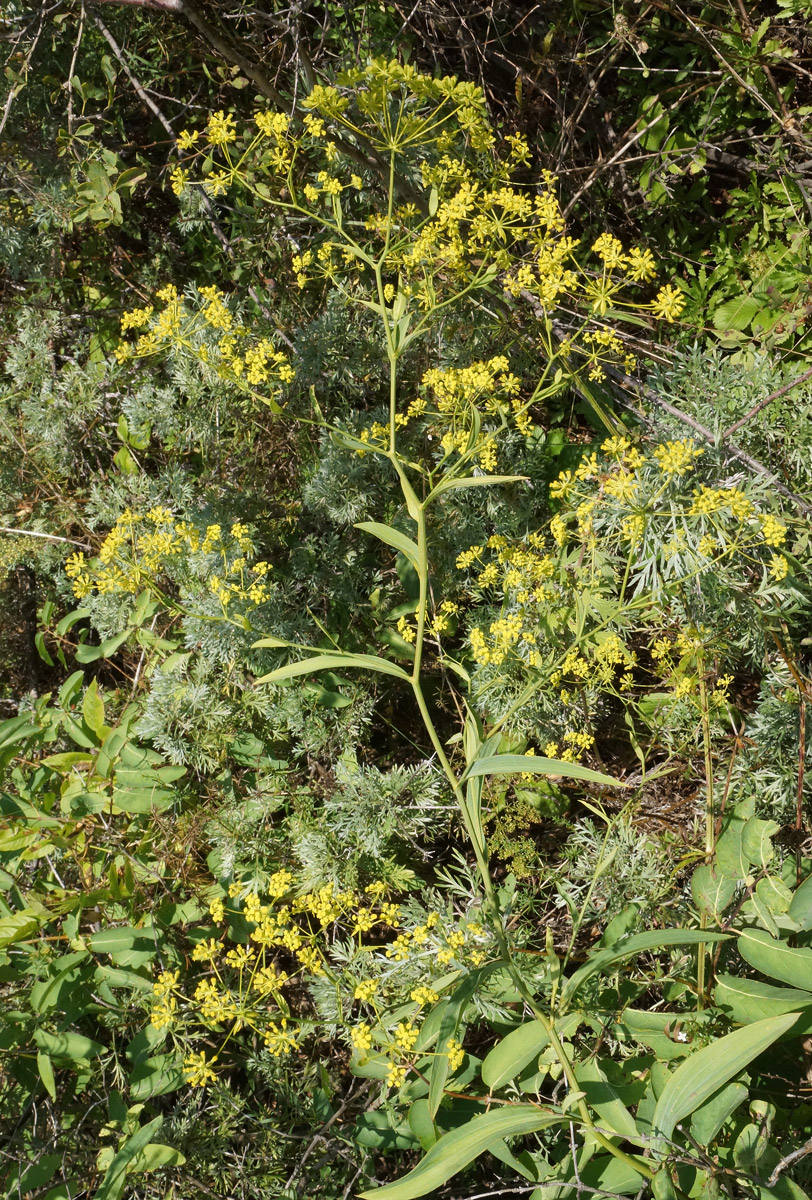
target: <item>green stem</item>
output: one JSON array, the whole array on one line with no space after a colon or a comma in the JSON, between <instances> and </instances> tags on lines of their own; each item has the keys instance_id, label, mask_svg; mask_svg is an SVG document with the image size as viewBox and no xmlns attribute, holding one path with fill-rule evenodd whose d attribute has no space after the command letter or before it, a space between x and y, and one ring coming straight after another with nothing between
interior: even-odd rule
<instances>
[{"instance_id":1,"label":"green stem","mask_svg":"<svg viewBox=\"0 0 812 1200\"><path fill-rule=\"evenodd\" d=\"M569 1089L576 1092L580 1090L572 1065L555 1028L554 1020L537 1005L516 966L505 930L503 916L490 873L486 846L479 817L471 811L467 798L446 754L424 695L420 679L428 592L428 554L425 504L416 504L414 493L404 476L400 464L396 464L407 503L417 526L419 593L412 688L424 725L443 771L455 795L467 834L472 846L499 948L500 954L522 999L544 1029L563 1070ZM582 1097L575 1105L581 1120L602 1147L646 1178L653 1178L653 1172L639 1164L596 1129L585 1101Z\"/></svg>"},{"instance_id":2,"label":"green stem","mask_svg":"<svg viewBox=\"0 0 812 1200\"><path fill-rule=\"evenodd\" d=\"M714 817L713 766L711 748L710 725L704 655L701 651L698 656L700 703L706 788L705 803L705 858L707 863L711 862L714 850ZM697 980L697 1008L701 1010L704 1006L705 989L706 944L701 942L698 947ZM707 914L703 912L700 917L700 929L707 929Z\"/></svg>"}]
</instances>

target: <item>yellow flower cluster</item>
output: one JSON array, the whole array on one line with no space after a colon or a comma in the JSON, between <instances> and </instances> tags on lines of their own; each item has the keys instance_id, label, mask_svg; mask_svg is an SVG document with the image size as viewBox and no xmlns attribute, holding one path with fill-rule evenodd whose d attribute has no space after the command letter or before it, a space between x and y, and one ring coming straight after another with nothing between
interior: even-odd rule
<instances>
[{"instance_id":1,"label":"yellow flower cluster","mask_svg":"<svg viewBox=\"0 0 812 1200\"><path fill-rule=\"evenodd\" d=\"M87 559L82 552L72 554L66 561L65 572L72 581L74 594L79 600L95 592L100 595L119 594L137 596L144 588L160 594L160 581L168 576L176 576L186 570L190 559L217 556L219 574L209 573L210 563L199 562L203 572L208 575L208 588L217 596L225 610L235 599L255 608L265 602L270 594L267 580L271 567L267 562L247 563L253 549L247 526L236 521L226 533L219 524L210 524L203 531L190 522L176 521L170 509L158 505L142 516L127 509L120 516L100 547L96 558Z\"/></svg>"},{"instance_id":2,"label":"yellow flower cluster","mask_svg":"<svg viewBox=\"0 0 812 1200\"><path fill-rule=\"evenodd\" d=\"M411 989L412 1012L389 1019L381 992L396 989L391 963L420 963L427 976L452 962L470 968L486 961L490 936L477 921L447 924L436 911L427 913L421 924L405 923L399 904L384 899L387 884L376 880L362 892L338 890L331 884L297 895L297 879L285 868L270 877L263 895L233 882L226 897L215 896L208 907L212 922L224 928L220 937L205 936L195 942L190 961L203 967L206 973L182 979L180 969L161 970L155 978L150 1021L155 1030L172 1029L175 1037L218 1036L222 1044L210 1060L197 1051L187 1054L184 1067L187 1082L201 1088L214 1081L225 1046L243 1028L261 1036L269 1055L278 1058L298 1051L308 1022L295 1018L292 1007L301 985L326 974L335 986L374 1013L374 1017L351 1026L350 1039L357 1053L364 1056L377 1044L389 1055L390 1086L400 1086L411 1068L416 1053L423 1012L438 1002L439 992L427 982ZM347 934L358 940L354 959L347 961L345 943L334 962L330 945ZM461 1043L448 1048L453 1071L461 1061ZM248 926L247 940L227 942L236 930ZM363 943L360 935L373 933L371 942ZM358 963L366 969L359 979Z\"/></svg>"},{"instance_id":3,"label":"yellow flower cluster","mask_svg":"<svg viewBox=\"0 0 812 1200\"><path fill-rule=\"evenodd\" d=\"M286 355L276 349L268 338L255 339L244 329L238 326L222 291L214 285L205 285L197 289L194 307L182 298L171 283L156 291L155 298L164 305L158 312L153 305L125 312L121 319L121 331L144 330L134 342L122 341L114 352L120 364L131 359L169 352L188 354L210 367L221 377L253 390L262 386L270 399L277 396L282 386L294 379L294 372Z\"/></svg>"},{"instance_id":4,"label":"yellow flower cluster","mask_svg":"<svg viewBox=\"0 0 812 1200\"><path fill-rule=\"evenodd\" d=\"M468 634L472 657L479 665L500 667L508 663L537 677L539 672L559 694L562 705L569 709L574 694L582 695L588 712L592 693L628 694L636 685L647 686L632 640L643 632L627 614L627 601L669 585L669 580L700 578L707 570L735 571L736 587L749 586L780 585L790 573L791 559L779 551L788 537L787 525L771 512L762 512L741 487L700 485L687 494L687 479L704 451L689 439L666 442L647 456L620 433L605 440L599 452L586 453L577 468L564 469L549 490L562 507L550 521L548 537L534 532L514 546L498 536L471 546L457 556L457 569L475 574L468 586L501 591L502 612L487 624L473 625ZM546 756L574 761L589 749L591 735L570 729L547 742ZM694 694L695 676L668 667L668 679L678 697ZM658 663L656 638L652 659Z\"/></svg>"},{"instance_id":5,"label":"yellow flower cluster","mask_svg":"<svg viewBox=\"0 0 812 1200\"><path fill-rule=\"evenodd\" d=\"M520 396L521 381L510 370L508 359L502 354L488 360L475 362L463 368L432 368L423 374L421 386L431 399L432 408L425 396L411 403L405 416L425 415L445 454L456 452L463 453L468 447L475 425L479 426L480 414L499 418L503 425L512 413L515 425L526 437L532 433L533 427ZM496 445L492 434L481 442L478 450L480 465L484 470L493 471L496 465Z\"/></svg>"}]
</instances>

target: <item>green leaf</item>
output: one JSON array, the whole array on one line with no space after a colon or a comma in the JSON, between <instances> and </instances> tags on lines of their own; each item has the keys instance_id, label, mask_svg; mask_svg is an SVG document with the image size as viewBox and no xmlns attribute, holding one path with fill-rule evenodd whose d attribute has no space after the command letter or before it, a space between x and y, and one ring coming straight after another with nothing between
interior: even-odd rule
<instances>
[{"instance_id":1,"label":"green leaf","mask_svg":"<svg viewBox=\"0 0 812 1200\"><path fill-rule=\"evenodd\" d=\"M527 476L515 475L485 475L481 476L459 477L442 480L436 486L425 501L425 507L438 496L449 491L477 487L528 481Z\"/></svg>"},{"instance_id":2,"label":"green leaf","mask_svg":"<svg viewBox=\"0 0 812 1200\"><path fill-rule=\"evenodd\" d=\"M812 874L795 890L788 912L789 917L804 931L812 930Z\"/></svg>"},{"instance_id":3,"label":"green leaf","mask_svg":"<svg viewBox=\"0 0 812 1200\"><path fill-rule=\"evenodd\" d=\"M713 314L713 324L716 330L721 331L731 330L744 331L762 307L759 301L751 296L742 295L726 302L718 307Z\"/></svg>"},{"instance_id":4,"label":"green leaf","mask_svg":"<svg viewBox=\"0 0 812 1200\"><path fill-rule=\"evenodd\" d=\"M782 915L788 912L793 898L792 893L778 876L768 876L758 881L756 888L756 894L760 900L772 914Z\"/></svg>"},{"instance_id":5,"label":"green leaf","mask_svg":"<svg viewBox=\"0 0 812 1200\"><path fill-rule=\"evenodd\" d=\"M34 1033L34 1041L41 1050L55 1058L64 1058L74 1061L85 1061L97 1056L104 1050L104 1045L86 1036L70 1031L52 1033L42 1029L37 1029Z\"/></svg>"},{"instance_id":6,"label":"green leaf","mask_svg":"<svg viewBox=\"0 0 812 1200\"><path fill-rule=\"evenodd\" d=\"M105 640L98 646L90 646L84 643L77 646L75 656L77 661L84 664L96 661L101 658L109 658L126 642L133 632L132 628L128 628L121 633Z\"/></svg>"},{"instance_id":7,"label":"green leaf","mask_svg":"<svg viewBox=\"0 0 812 1200\"><path fill-rule=\"evenodd\" d=\"M779 831L780 825L772 820L763 820L752 816L746 823L742 831L742 848L751 864L764 869L773 857L774 851L771 840L772 836Z\"/></svg>"},{"instance_id":8,"label":"green leaf","mask_svg":"<svg viewBox=\"0 0 812 1200\"><path fill-rule=\"evenodd\" d=\"M732 1020L738 1023L749 1024L771 1016L777 1016L792 1011L804 1010L812 1005L812 992L793 988L777 987L758 980L722 974L718 976L714 995L715 1003L728 1012Z\"/></svg>"},{"instance_id":9,"label":"green leaf","mask_svg":"<svg viewBox=\"0 0 812 1200\"><path fill-rule=\"evenodd\" d=\"M622 1137L634 1139L640 1136L635 1120L595 1059L588 1059L575 1065L574 1071L579 1087L584 1091L587 1104L597 1115L599 1119L596 1123L603 1131L617 1134Z\"/></svg>"},{"instance_id":10,"label":"green leaf","mask_svg":"<svg viewBox=\"0 0 812 1200\"><path fill-rule=\"evenodd\" d=\"M490 1091L496 1090L519 1074L549 1043L549 1034L547 1028L538 1020L526 1022L508 1034L488 1053L483 1062L481 1073L483 1081Z\"/></svg>"},{"instance_id":11,"label":"green leaf","mask_svg":"<svg viewBox=\"0 0 812 1200\"><path fill-rule=\"evenodd\" d=\"M606 968L623 959L646 951L661 949L666 946L689 945L727 940L731 935L713 932L678 929L668 929L641 933L624 939L614 946L600 951L589 958L586 963L567 980L562 990L561 998L562 1003L570 1001L576 992L586 981Z\"/></svg>"},{"instance_id":12,"label":"green leaf","mask_svg":"<svg viewBox=\"0 0 812 1200\"><path fill-rule=\"evenodd\" d=\"M0 919L0 949L30 937L39 930L41 922L41 918L30 910L22 911Z\"/></svg>"},{"instance_id":13,"label":"green leaf","mask_svg":"<svg viewBox=\"0 0 812 1200\"><path fill-rule=\"evenodd\" d=\"M133 1102L142 1102L153 1097L168 1094L184 1086L185 1078L184 1073L174 1054L163 1054L150 1057L134 1066L128 1079L130 1096Z\"/></svg>"},{"instance_id":14,"label":"green leaf","mask_svg":"<svg viewBox=\"0 0 812 1200\"><path fill-rule=\"evenodd\" d=\"M85 723L100 739L103 735L105 710L103 701L99 693L97 682L94 678L86 691L83 699L82 712Z\"/></svg>"},{"instance_id":15,"label":"green leaf","mask_svg":"<svg viewBox=\"0 0 812 1200\"><path fill-rule=\"evenodd\" d=\"M691 1135L703 1148L709 1146L728 1117L748 1098L749 1090L744 1084L736 1082L726 1085L708 1098L693 1114L691 1121Z\"/></svg>"},{"instance_id":16,"label":"green leaf","mask_svg":"<svg viewBox=\"0 0 812 1200\"><path fill-rule=\"evenodd\" d=\"M127 447L122 445L113 457L113 462L123 475L132 475L140 473L138 465Z\"/></svg>"},{"instance_id":17,"label":"green leaf","mask_svg":"<svg viewBox=\"0 0 812 1200\"><path fill-rule=\"evenodd\" d=\"M755 1058L762 1053L796 1022L798 1013L790 1013L777 1017L772 1017L734 1031L692 1054L670 1076L656 1104L653 1120L654 1134L670 1140L677 1123L693 1112L721 1087L733 1079ZM668 1153L668 1146L663 1146L662 1153Z\"/></svg>"},{"instance_id":18,"label":"green leaf","mask_svg":"<svg viewBox=\"0 0 812 1200\"><path fill-rule=\"evenodd\" d=\"M691 881L691 890L694 901L700 913L716 918L726 909L735 896L738 886L738 881L721 874L710 864L702 864L694 871Z\"/></svg>"},{"instance_id":19,"label":"green leaf","mask_svg":"<svg viewBox=\"0 0 812 1200\"><path fill-rule=\"evenodd\" d=\"M136 1157L133 1162L133 1172L137 1173L150 1171L169 1166L179 1166L186 1163L186 1157L179 1151L165 1144L159 1143L149 1143Z\"/></svg>"},{"instance_id":20,"label":"green leaf","mask_svg":"<svg viewBox=\"0 0 812 1200\"><path fill-rule=\"evenodd\" d=\"M361 654L337 654L317 654L312 658L288 664L256 680L257 684L270 683L279 683L298 676L324 670L333 670L343 668L354 668L373 671L409 680L409 675L401 668L388 660L376 656Z\"/></svg>"},{"instance_id":21,"label":"green leaf","mask_svg":"<svg viewBox=\"0 0 812 1200\"><path fill-rule=\"evenodd\" d=\"M46 1053L42 1051L38 1051L37 1056L37 1066L40 1077L45 1088L52 1100L56 1101L56 1086L52 1062L50 1056Z\"/></svg>"},{"instance_id":22,"label":"green leaf","mask_svg":"<svg viewBox=\"0 0 812 1200\"><path fill-rule=\"evenodd\" d=\"M150 1143L152 1136L159 1129L163 1122L163 1116L158 1116L139 1130L119 1149L108 1168L101 1185L95 1194L94 1200L119 1200L124 1190L128 1168L137 1155Z\"/></svg>"},{"instance_id":23,"label":"green leaf","mask_svg":"<svg viewBox=\"0 0 812 1200\"><path fill-rule=\"evenodd\" d=\"M530 756L511 754L499 754L485 757L474 761L464 774L463 780L473 777L488 775L513 775L525 772L537 774L568 777L601 784L621 787L626 785L620 781L577 764L538 756Z\"/></svg>"},{"instance_id":24,"label":"green leaf","mask_svg":"<svg viewBox=\"0 0 812 1200\"><path fill-rule=\"evenodd\" d=\"M467 975L449 998L445 1006L438 1033L436 1052L432 1061L428 1100L430 1116L434 1119L438 1111L449 1072L449 1064L447 1050L447 1042L455 1035L464 1010L480 984L499 964L488 964Z\"/></svg>"},{"instance_id":25,"label":"green leaf","mask_svg":"<svg viewBox=\"0 0 812 1200\"><path fill-rule=\"evenodd\" d=\"M370 533L386 544L392 546L406 557L415 569L419 571L419 552L416 543L407 536L388 525L376 522L361 522L355 524L355 528Z\"/></svg>"},{"instance_id":26,"label":"green leaf","mask_svg":"<svg viewBox=\"0 0 812 1200\"><path fill-rule=\"evenodd\" d=\"M475 1117L465 1125L442 1136L414 1169L402 1179L360 1194L360 1200L412 1200L429 1194L441 1186L489 1148L491 1144L502 1138L534 1132L548 1127L560 1121L560 1117L543 1112L535 1106L515 1105L497 1109Z\"/></svg>"},{"instance_id":27,"label":"green leaf","mask_svg":"<svg viewBox=\"0 0 812 1200\"><path fill-rule=\"evenodd\" d=\"M745 961L767 976L800 988L812 991L812 950L791 947L784 942L777 940L763 930L748 929L741 932L738 939L738 950Z\"/></svg>"}]
</instances>

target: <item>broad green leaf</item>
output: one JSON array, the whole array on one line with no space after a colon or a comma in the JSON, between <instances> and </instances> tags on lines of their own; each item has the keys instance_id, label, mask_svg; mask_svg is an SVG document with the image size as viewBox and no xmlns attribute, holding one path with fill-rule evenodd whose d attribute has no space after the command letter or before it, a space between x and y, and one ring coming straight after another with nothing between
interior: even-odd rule
<instances>
[{"instance_id":1,"label":"broad green leaf","mask_svg":"<svg viewBox=\"0 0 812 1200\"><path fill-rule=\"evenodd\" d=\"M484 1060L481 1073L483 1081L492 1092L517 1076L549 1043L549 1034L547 1028L538 1020L526 1022L505 1036L488 1054Z\"/></svg>"},{"instance_id":2,"label":"broad green leaf","mask_svg":"<svg viewBox=\"0 0 812 1200\"><path fill-rule=\"evenodd\" d=\"M640 1158L630 1155L624 1161L611 1155L597 1155L579 1171L582 1183L591 1188L598 1189L598 1195L594 1200L599 1200L602 1194L635 1195L645 1181L644 1171L650 1170L650 1163ZM635 1162L641 1163L641 1170L637 1171L634 1167ZM543 1189L541 1195L543 1198L548 1189Z\"/></svg>"},{"instance_id":3,"label":"broad green leaf","mask_svg":"<svg viewBox=\"0 0 812 1200\"><path fill-rule=\"evenodd\" d=\"M111 730L105 737L97 758L95 768L95 773L102 778L108 778L113 765L117 760L128 740L129 735L127 730L120 727Z\"/></svg>"},{"instance_id":4,"label":"broad green leaf","mask_svg":"<svg viewBox=\"0 0 812 1200\"><path fill-rule=\"evenodd\" d=\"M37 1029L34 1033L34 1040L40 1049L55 1058L65 1058L76 1061L83 1061L99 1055L105 1048L102 1044L86 1036L70 1031L52 1033L42 1029Z\"/></svg>"},{"instance_id":5,"label":"broad green leaf","mask_svg":"<svg viewBox=\"0 0 812 1200\"><path fill-rule=\"evenodd\" d=\"M748 929L741 932L738 939L738 950L744 960L767 976L806 990L812 990L812 950L790 947L787 943L776 939L763 930Z\"/></svg>"},{"instance_id":6,"label":"broad green leaf","mask_svg":"<svg viewBox=\"0 0 812 1200\"><path fill-rule=\"evenodd\" d=\"M89 946L97 953L113 954L119 951L132 948L138 941L144 937L144 931L126 926L119 926L101 930L91 935L88 941Z\"/></svg>"},{"instance_id":7,"label":"broad green leaf","mask_svg":"<svg viewBox=\"0 0 812 1200\"><path fill-rule=\"evenodd\" d=\"M489 1148L491 1144L502 1138L535 1132L557 1123L562 1118L544 1112L535 1106L517 1105L502 1107L475 1117L465 1125L442 1136L414 1169L402 1179L360 1194L360 1200L413 1200L432 1193Z\"/></svg>"},{"instance_id":8,"label":"broad green leaf","mask_svg":"<svg viewBox=\"0 0 812 1200\"><path fill-rule=\"evenodd\" d=\"M738 881L719 873L712 865L702 863L694 872L691 881L691 892L698 911L716 919L725 910L732 901L738 888Z\"/></svg>"},{"instance_id":9,"label":"broad green leaf","mask_svg":"<svg viewBox=\"0 0 812 1200\"><path fill-rule=\"evenodd\" d=\"M0 723L0 748L18 743L39 732L38 727L30 721L28 714L23 714L7 720Z\"/></svg>"},{"instance_id":10,"label":"broad green leaf","mask_svg":"<svg viewBox=\"0 0 812 1200\"><path fill-rule=\"evenodd\" d=\"M389 1112L364 1112L356 1120L352 1138L357 1144L384 1153L393 1150L415 1149L418 1139L411 1129L409 1124L402 1122L393 1125Z\"/></svg>"},{"instance_id":11,"label":"broad green leaf","mask_svg":"<svg viewBox=\"0 0 812 1200\"><path fill-rule=\"evenodd\" d=\"M511 754L496 754L476 760L466 770L463 779L479 776L496 775L513 775L526 772L551 776L563 776L606 785L620 787L626 786L623 782L575 763L571 763L540 756L530 756Z\"/></svg>"},{"instance_id":12,"label":"broad green leaf","mask_svg":"<svg viewBox=\"0 0 812 1200\"><path fill-rule=\"evenodd\" d=\"M94 1200L119 1200L124 1190L128 1167L140 1152L150 1143L152 1136L159 1129L163 1122L163 1116L158 1116L136 1132L117 1152L107 1170L101 1185L94 1195Z\"/></svg>"},{"instance_id":13,"label":"broad green leaf","mask_svg":"<svg viewBox=\"0 0 812 1200\"><path fill-rule=\"evenodd\" d=\"M168 1094L181 1088L184 1084L185 1076L175 1054L163 1054L150 1057L134 1066L128 1079L130 1099L135 1102L142 1102L152 1097Z\"/></svg>"},{"instance_id":14,"label":"broad green leaf","mask_svg":"<svg viewBox=\"0 0 812 1200\"><path fill-rule=\"evenodd\" d=\"M82 712L85 723L100 739L104 728L105 706L98 689L97 681L93 679L86 691L83 699Z\"/></svg>"},{"instance_id":15,"label":"broad green leaf","mask_svg":"<svg viewBox=\"0 0 812 1200\"><path fill-rule=\"evenodd\" d=\"M746 818L746 805L738 805L731 814L725 828L717 841L715 853L715 865L721 873L731 878L741 880L746 878L750 871L750 863L742 848L742 834Z\"/></svg>"},{"instance_id":16,"label":"broad green leaf","mask_svg":"<svg viewBox=\"0 0 812 1200\"><path fill-rule=\"evenodd\" d=\"M622 1137L634 1139L640 1136L635 1120L595 1059L589 1059L574 1065L574 1071L579 1087L584 1091L586 1101L589 1107L598 1117L596 1124L605 1133L616 1134Z\"/></svg>"},{"instance_id":17,"label":"broad green leaf","mask_svg":"<svg viewBox=\"0 0 812 1200\"><path fill-rule=\"evenodd\" d=\"M792 1011L802 1011L812 1006L812 992L793 988L778 987L754 979L722 974L718 976L714 995L715 1003L726 1010L734 1022L749 1024L771 1016L777 1016Z\"/></svg>"},{"instance_id":18,"label":"broad green leaf","mask_svg":"<svg viewBox=\"0 0 812 1200\"><path fill-rule=\"evenodd\" d=\"M491 1155L522 1177L532 1182L536 1182L538 1178L538 1173L532 1160L528 1154L524 1156L529 1160L527 1164L516 1157L503 1139L499 1139L489 1145L488 1150Z\"/></svg>"},{"instance_id":19,"label":"broad green leaf","mask_svg":"<svg viewBox=\"0 0 812 1200\"><path fill-rule=\"evenodd\" d=\"M755 866L762 868L766 867L774 854L771 838L779 831L780 827L778 823L772 820L763 820L752 816L746 823L742 831L742 848L751 863Z\"/></svg>"},{"instance_id":20,"label":"broad green leaf","mask_svg":"<svg viewBox=\"0 0 812 1200\"><path fill-rule=\"evenodd\" d=\"M64 1165L64 1154L46 1154L37 1157L37 1161L23 1171L23 1164L17 1165L17 1171L6 1177L5 1184L4 1200L25 1196L40 1189L51 1180L60 1166ZM54 1187L47 1195L54 1198L59 1189ZM63 1193L64 1200L70 1200L69 1193L67 1189Z\"/></svg>"},{"instance_id":21,"label":"broad green leaf","mask_svg":"<svg viewBox=\"0 0 812 1200\"><path fill-rule=\"evenodd\" d=\"M778 876L768 876L758 881L756 892L758 897L771 913L781 915L788 913L793 897L792 893Z\"/></svg>"},{"instance_id":22,"label":"broad green leaf","mask_svg":"<svg viewBox=\"0 0 812 1200\"><path fill-rule=\"evenodd\" d=\"M726 1085L708 1098L693 1114L691 1121L691 1135L702 1147L708 1147L729 1116L748 1098L749 1090L743 1083L735 1082Z\"/></svg>"},{"instance_id":23,"label":"broad green leaf","mask_svg":"<svg viewBox=\"0 0 812 1200\"><path fill-rule=\"evenodd\" d=\"M25 939L36 933L41 923L41 917L29 910L22 911L0 919L0 948L4 947Z\"/></svg>"},{"instance_id":24,"label":"broad green leaf","mask_svg":"<svg viewBox=\"0 0 812 1200\"><path fill-rule=\"evenodd\" d=\"M810 875L794 892L788 912L789 917L804 931L812 930L812 875Z\"/></svg>"},{"instance_id":25,"label":"broad green leaf","mask_svg":"<svg viewBox=\"0 0 812 1200\"><path fill-rule=\"evenodd\" d=\"M449 1072L447 1045L448 1040L455 1036L464 1010L479 985L499 964L488 964L467 975L449 998L445 1006L439 1029L436 1049L431 1068L428 1102L430 1117L435 1117L439 1107Z\"/></svg>"},{"instance_id":26,"label":"broad green leaf","mask_svg":"<svg viewBox=\"0 0 812 1200\"><path fill-rule=\"evenodd\" d=\"M105 640L98 646L92 646L82 643L76 647L75 657L78 662L85 664L96 661L101 658L109 658L126 642L133 632L133 628L127 628L121 633Z\"/></svg>"},{"instance_id":27,"label":"broad green leaf","mask_svg":"<svg viewBox=\"0 0 812 1200\"><path fill-rule=\"evenodd\" d=\"M654 1134L670 1140L677 1123L692 1113L721 1087L735 1078L750 1062L761 1054L795 1023L798 1013L791 1013L776 1017L772 1017L728 1034L689 1056L671 1075L657 1102L653 1120ZM667 1152L667 1146L663 1146L663 1153Z\"/></svg>"},{"instance_id":28,"label":"broad green leaf","mask_svg":"<svg viewBox=\"0 0 812 1200\"><path fill-rule=\"evenodd\" d=\"M413 540L399 531L388 525L376 522L357 522L354 528L370 533L386 544L392 546L405 556L416 570L419 570L419 553L417 545Z\"/></svg>"},{"instance_id":29,"label":"broad green leaf","mask_svg":"<svg viewBox=\"0 0 812 1200\"><path fill-rule=\"evenodd\" d=\"M669 1062L679 1058L683 1058L691 1052L693 1035L686 1032L684 1028L686 1014L637 1009L626 1007L618 1020L615 1028L624 1041L629 1038L652 1049L661 1063ZM694 1027L709 1023L718 1018L718 1014L706 1009L701 1012L688 1014L688 1023Z\"/></svg>"},{"instance_id":30,"label":"broad green leaf","mask_svg":"<svg viewBox=\"0 0 812 1200\"><path fill-rule=\"evenodd\" d=\"M562 990L561 998L562 1003L569 1002L577 990L590 978L623 959L647 951L661 949L666 946L707 944L722 940L728 940L731 935L721 933L679 929L666 929L668 930L649 931L626 938L612 947L606 948L591 956L584 965L567 980Z\"/></svg>"},{"instance_id":31,"label":"broad green leaf","mask_svg":"<svg viewBox=\"0 0 812 1200\"><path fill-rule=\"evenodd\" d=\"M754 297L743 294L733 299L725 302L715 309L712 319L715 330L723 332L727 330L744 331L763 306Z\"/></svg>"},{"instance_id":32,"label":"broad green leaf","mask_svg":"<svg viewBox=\"0 0 812 1200\"><path fill-rule=\"evenodd\" d=\"M41 1050L37 1052L37 1066L40 1077L45 1088L53 1101L56 1101L56 1087L53 1066L50 1056L45 1052Z\"/></svg>"},{"instance_id":33,"label":"broad green leaf","mask_svg":"<svg viewBox=\"0 0 812 1200\"><path fill-rule=\"evenodd\" d=\"M134 1158L132 1169L134 1173L146 1172L169 1166L179 1166L186 1163L186 1157L179 1151L165 1144L157 1143L150 1143Z\"/></svg>"},{"instance_id":34,"label":"broad green leaf","mask_svg":"<svg viewBox=\"0 0 812 1200\"><path fill-rule=\"evenodd\" d=\"M433 490L425 502L426 506L438 496L448 491L465 489L473 487L488 486L518 482L528 482L527 477L519 475L485 475L481 476L458 477L442 480Z\"/></svg>"},{"instance_id":35,"label":"broad green leaf","mask_svg":"<svg viewBox=\"0 0 812 1200\"><path fill-rule=\"evenodd\" d=\"M419 1141L424 1150L428 1150L438 1139L438 1131L430 1114L427 1099L421 1098L415 1101L409 1106L408 1115L408 1121L411 1131Z\"/></svg>"},{"instance_id":36,"label":"broad green leaf","mask_svg":"<svg viewBox=\"0 0 812 1200\"><path fill-rule=\"evenodd\" d=\"M94 758L93 754L78 752L62 752L47 756L42 759L43 764L57 771L68 771L75 766L80 764L84 765L94 763Z\"/></svg>"},{"instance_id":37,"label":"broad green leaf","mask_svg":"<svg viewBox=\"0 0 812 1200\"><path fill-rule=\"evenodd\" d=\"M373 671L409 680L409 675L401 668L388 660L376 656L361 654L337 654L318 654L312 658L289 664L273 671L257 680L257 684L270 683L279 683L298 676L313 673L322 670L334 670L344 668L354 668Z\"/></svg>"},{"instance_id":38,"label":"broad green leaf","mask_svg":"<svg viewBox=\"0 0 812 1200\"><path fill-rule=\"evenodd\" d=\"M88 959L89 955L86 950L80 950L60 957L49 964L50 975L34 983L30 989L29 1000L33 1011L39 1014L43 1013L54 1007L58 1001L60 992L80 963Z\"/></svg>"}]
</instances>

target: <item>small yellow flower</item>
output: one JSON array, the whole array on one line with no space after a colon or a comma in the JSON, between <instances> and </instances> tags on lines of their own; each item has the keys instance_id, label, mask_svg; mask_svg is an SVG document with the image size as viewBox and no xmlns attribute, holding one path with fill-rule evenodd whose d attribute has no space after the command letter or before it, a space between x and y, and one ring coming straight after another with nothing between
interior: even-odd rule
<instances>
[{"instance_id":1,"label":"small yellow flower","mask_svg":"<svg viewBox=\"0 0 812 1200\"><path fill-rule=\"evenodd\" d=\"M359 1052L363 1053L371 1049L372 1043L371 1029L368 1024L363 1023L351 1029L350 1034L353 1045Z\"/></svg>"},{"instance_id":2,"label":"small yellow flower","mask_svg":"<svg viewBox=\"0 0 812 1200\"><path fill-rule=\"evenodd\" d=\"M387 1071L386 1082L387 1086L391 1088L396 1088L402 1086L406 1079L408 1068L404 1066L394 1064L390 1064Z\"/></svg>"},{"instance_id":3,"label":"small yellow flower","mask_svg":"<svg viewBox=\"0 0 812 1200\"><path fill-rule=\"evenodd\" d=\"M192 951L192 961L212 961L216 956L220 948L220 944L213 938L212 939L204 940L197 944Z\"/></svg>"},{"instance_id":4,"label":"small yellow flower","mask_svg":"<svg viewBox=\"0 0 812 1200\"><path fill-rule=\"evenodd\" d=\"M772 546L781 546L786 539L787 529L773 514L769 513L760 516L761 532L766 544Z\"/></svg>"},{"instance_id":5,"label":"small yellow flower","mask_svg":"<svg viewBox=\"0 0 812 1200\"><path fill-rule=\"evenodd\" d=\"M452 1038L447 1041L446 1046L448 1057L449 1069L452 1073L458 1070L464 1060L465 1054L461 1044Z\"/></svg>"},{"instance_id":6,"label":"small yellow flower","mask_svg":"<svg viewBox=\"0 0 812 1200\"><path fill-rule=\"evenodd\" d=\"M772 555L770 562L770 576L774 581L779 582L786 578L789 570L789 563L785 556L781 555Z\"/></svg>"},{"instance_id":7,"label":"small yellow flower","mask_svg":"<svg viewBox=\"0 0 812 1200\"><path fill-rule=\"evenodd\" d=\"M658 293L651 305L651 310L655 316L662 318L671 323L680 316L685 306L685 298L680 289L671 285L665 285Z\"/></svg>"},{"instance_id":8,"label":"small yellow flower","mask_svg":"<svg viewBox=\"0 0 812 1200\"><path fill-rule=\"evenodd\" d=\"M236 127L232 116L220 110L210 116L207 123L207 133L210 144L214 146L224 145L236 140Z\"/></svg>"},{"instance_id":9,"label":"small yellow flower","mask_svg":"<svg viewBox=\"0 0 812 1200\"><path fill-rule=\"evenodd\" d=\"M354 991L354 999L366 1003L371 1002L377 991L378 987L378 980L372 979L367 979L358 983Z\"/></svg>"},{"instance_id":10,"label":"small yellow flower","mask_svg":"<svg viewBox=\"0 0 812 1200\"><path fill-rule=\"evenodd\" d=\"M417 1040L419 1032L418 1028L411 1022L401 1022L395 1030L394 1041L398 1049L407 1054L411 1052Z\"/></svg>"},{"instance_id":11,"label":"small yellow flower","mask_svg":"<svg viewBox=\"0 0 812 1200\"><path fill-rule=\"evenodd\" d=\"M287 1032L287 1021L285 1017L278 1024L272 1021L264 1035L264 1042L270 1054L274 1057L279 1057L289 1054L297 1045L295 1037Z\"/></svg>"},{"instance_id":12,"label":"small yellow flower","mask_svg":"<svg viewBox=\"0 0 812 1200\"><path fill-rule=\"evenodd\" d=\"M205 1087L207 1083L216 1081L216 1074L213 1068L217 1056L207 1061L205 1052L196 1053L192 1052L185 1057L183 1070L186 1078L186 1082L193 1086Z\"/></svg>"}]
</instances>

